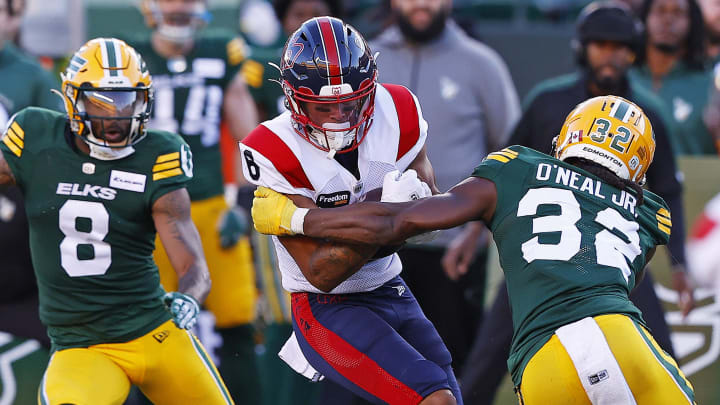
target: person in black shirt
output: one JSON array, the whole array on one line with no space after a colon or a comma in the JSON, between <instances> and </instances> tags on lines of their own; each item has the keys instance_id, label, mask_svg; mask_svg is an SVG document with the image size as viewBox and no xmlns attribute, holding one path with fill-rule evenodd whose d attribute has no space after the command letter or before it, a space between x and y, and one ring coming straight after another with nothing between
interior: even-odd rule
<instances>
[{"instance_id":1,"label":"person in black shirt","mask_svg":"<svg viewBox=\"0 0 720 405\"><path fill-rule=\"evenodd\" d=\"M533 148L544 153L550 153L553 138L559 133L568 112L577 104L592 97L611 94L623 97L635 102L645 111L653 126L657 145L654 161L647 173L649 188L667 202L673 214L673 232L668 245L673 266L673 286L680 294L682 312L686 315L694 305L691 288L685 271L684 228L683 208L681 196L682 186L678 180L677 170L668 137L668 128L660 112L663 108L660 100L654 95L629 81L626 74L640 49L640 25L624 4L610 1L590 3L581 13L577 23L577 36L574 43L579 69L576 73L550 79L537 85L527 97L522 115L511 136L510 145L517 144ZM461 388L464 400L474 404L491 404L504 373L499 373L507 359L513 328L505 282L500 285L495 300L478 332L477 337L467 361L468 366L461 376ZM665 321L663 311L653 288L654 282L649 272L630 297L641 312L663 350L673 355L669 329Z\"/></svg>"}]
</instances>

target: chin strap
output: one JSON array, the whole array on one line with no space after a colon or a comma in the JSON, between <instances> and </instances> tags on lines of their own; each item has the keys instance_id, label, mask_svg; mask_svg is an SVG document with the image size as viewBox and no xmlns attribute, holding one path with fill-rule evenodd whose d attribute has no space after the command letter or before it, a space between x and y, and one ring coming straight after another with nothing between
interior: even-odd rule
<instances>
[{"instance_id":1,"label":"chin strap","mask_svg":"<svg viewBox=\"0 0 720 405\"><path fill-rule=\"evenodd\" d=\"M114 148L97 144L103 142L92 135L87 134L88 140L86 143L89 147L90 151L89 155L94 158L101 160L116 160L121 159L130 155L135 151L134 147L130 146L119 148Z\"/></svg>"},{"instance_id":2,"label":"chin strap","mask_svg":"<svg viewBox=\"0 0 720 405\"><path fill-rule=\"evenodd\" d=\"M132 146L128 146L123 148L112 148L103 146L95 145L91 143L87 143L90 149L89 155L94 158L101 160L116 160L121 159L128 156L132 154L135 150Z\"/></svg>"}]
</instances>

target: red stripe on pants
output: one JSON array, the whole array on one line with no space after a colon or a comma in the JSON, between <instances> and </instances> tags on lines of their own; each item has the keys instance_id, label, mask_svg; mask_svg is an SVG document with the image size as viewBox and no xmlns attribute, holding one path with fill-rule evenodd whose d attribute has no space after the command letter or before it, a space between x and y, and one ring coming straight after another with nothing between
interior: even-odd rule
<instances>
[{"instance_id":1,"label":"red stripe on pants","mask_svg":"<svg viewBox=\"0 0 720 405\"><path fill-rule=\"evenodd\" d=\"M411 388L388 373L373 360L355 348L349 343L332 331L324 327L313 315L307 293L292 293L292 309L294 318L303 336L310 346L341 375L372 395L390 404L418 404L423 398Z\"/></svg>"}]
</instances>

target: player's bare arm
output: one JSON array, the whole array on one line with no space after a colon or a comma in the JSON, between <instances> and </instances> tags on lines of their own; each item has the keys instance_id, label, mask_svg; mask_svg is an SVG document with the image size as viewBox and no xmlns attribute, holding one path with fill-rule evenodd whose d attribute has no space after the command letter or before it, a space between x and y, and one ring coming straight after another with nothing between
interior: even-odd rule
<instances>
[{"instance_id":1,"label":"player's bare arm","mask_svg":"<svg viewBox=\"0 0 720 405\"><path fill-rule=\"evenodd\" d=\"M303 274L312 285L324 292L329 292L334 288L360 269L378 251L378 246L350 244L301 236L280 237L281 242L291 255L301 270ZM301 196L293 195L289 197L297 206L305 208L316 208L315 204L308 198ZM323 211L332 211L336 209L327 209Z\"/></svg>"},{"instance_id":2,"label":"player's bare arm","mask_svg":"<svg viewBox=\"0 0 720 405\"><path fill-rule=\"evenodd\" d=\"M418 178L428 184L433 195L441 193L436 184L435 179L434 170L426 152L426 146L424 145L418 154L408 167L408 169L413 169L418 173Z\"/></svg>"},{"instance_id":3,"label":"player's bare arm","mask_svg":"<svg viewBox=\"0 0 720 405\"><path fill-rule=\"evenodd\" d=\"M2 153L0 153L0 185L11 184L15 184L15 178L9 166Z\"/></svg>"},{"instance_id":4,"label":"player's bare arm","mask_svg":"<svg viewBox=\"0 0 720 405\"><path fill-rule=\"evenodd\" d=\"M482 178L471 177L458 184L445 193L421 200L404 203L362 203L331 210L310 210L304 220L303 234L309 236L353 243L361 243L377 245L391 245L399 243L412 236L433 230L451 228L473 220L481 220L489 224L495 210L497 195L494 183Z\"/></svg>"},{"instance_id":5,"label":"player's bare arm","mask_svg":"<svg viewBox=\"0 0 720 405\"><path fill-rule=\"evenodd\" d=\"M239 72L234 78L226 90L223 105L223 116L229 126L230 131L233 137L236 141L240 141L246 137L258 124L258 114L255 103L251 96L241 72Z\"/></svg>"},{"instance_id":6,"label":"player's bare arm","mask_svg":"<svg viewBox=\"0 0 720 405\"><path fill-rule=\"evenodd\" d=\"M202 304L209 291L211 283L199 235L195 226L190 217L190 199L186 189L182 188L168 193L157 199L152 208L152 215L159 236L166 250L169 259L178 276L178 291L191 296Z\"/></svg>"}]
</instances>

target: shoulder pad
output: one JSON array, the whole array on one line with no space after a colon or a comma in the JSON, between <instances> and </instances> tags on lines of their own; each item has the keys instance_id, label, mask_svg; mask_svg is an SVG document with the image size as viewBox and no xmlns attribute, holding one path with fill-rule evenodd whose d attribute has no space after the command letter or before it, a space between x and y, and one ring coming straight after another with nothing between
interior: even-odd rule
<instances>
[{"instance_id":1,"label":"shoulder pad","mask_svg":"<svg viewBox=\"0 0 720 405\"><path fill-rule=\"evenodd\" d=\"M420 136L419 118L417 108L412 93L405 86L390 84L381 84L392 97L397 112L400 129L400 136L396 160L400 160L417 142Z\"/></svg>"},{"instance_id":2,"label":"shoulder pad","mask_svg":"<svg viewBox=\"0 0 720 405\"><path fill-rule=\"evenodd\" d=\"M255 184L267 186L286 193L291 189L306 189L313 190L312 184L309 180L298 158L283 140L264 125L260 125L242 141L240 146L243 154L243 170L248 180Z\"/></svg>"}]
</instances>

